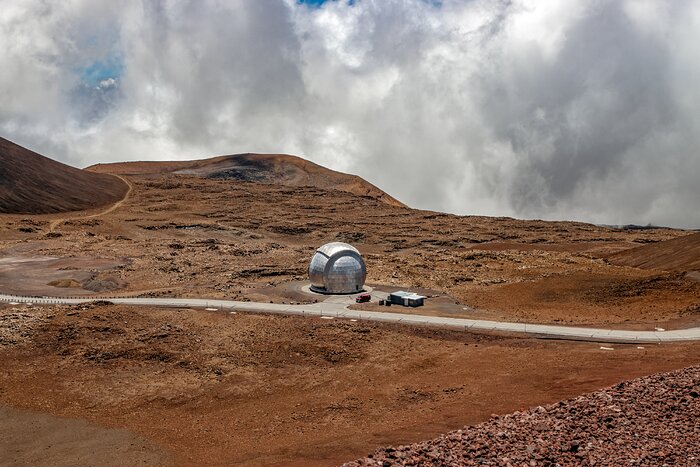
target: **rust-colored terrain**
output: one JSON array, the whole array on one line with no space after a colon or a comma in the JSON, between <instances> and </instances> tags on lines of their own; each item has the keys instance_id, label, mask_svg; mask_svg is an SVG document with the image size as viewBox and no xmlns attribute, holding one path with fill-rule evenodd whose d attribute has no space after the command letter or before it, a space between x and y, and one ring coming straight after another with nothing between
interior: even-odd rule
<instances>
[{"instance_id":1,"label":"rust-colored terrain","mask_svg":"<svg viewBox=\"0 0 700 467\"><path fill-rule=\"evenodd\" d=\"M123 198L128 189L128 185L118 178L113 176L88 172L71 167L40 155L0 137L0 213L44 214L92 209L114 203Z\"/></svg>"},{"instance_id":2,"label":"rust-colored terrain","mask_svg":"<svg viewBox=\"0 0 700 467\"><path fill-rule=\"evenodd\" d=\"M675 271L686 272L700 270L700 232L664 242L642 246L632 249L622 251L609 256L610 262L620 265L655 270Z\"/></svg>"},{"instance_id":3,"label":"rust-colored terrain","mask_svg":"<svg viewBox=\"0 0 700 467\"><path fill-rule=\"evenodd\" d=\"M390 205L405 207L404 205L375 186L357 176L334 171L304 159L295 156L279 154L248 154L243 154L223 156L202 160L175 162L132 162L105 164L98 164L87 168L87 170L102 173L133 175L156 174L193 174L201 177L213 179L247 181L297 187L308 186L330 190L337 190L380 200Z\"/></svg>"},{"instance_id":4,"label":"rust-colored terrain","mask_svg":"<svg viewBox=\"0 0 700 467\"><path fill-rule=\"evenodd\" d=\"M81 420L104 429L127 430L144 449L127 451L135 462L148 454L158 462L185 465L298 465L339 463L365 455L377 447L419 441L462 426L488 420L493 413L503 414L572 397L635 377L697 365L700 343L635 346L617 345L606 351L600 344L542 340L520 336L486 335L345 321L92 304L88 306L40 308L16 305L0 306L0 404L48 415ZM385 290L410 288L430 295L427 306L412 312L464 317L646 329L682 327L700 324L700 287L691 257L683 267L656 266L641 268L617 260L638 247L674 251L676 242L692 242L692 232L669 229L615 229L574 222L551 222L463 216L415 210L389 202L379 193L356 194L311 177L290 187L287 158L271 156L251 170L235 156L202 162L105 165L91 169L122 174L133 187L127 198L113 210L65 215L4 215L0 217L0 292L62 296L97 295L189 296L295 303L318 300L302 292L308 261L318 245L339 239L356 245L368 263L368 285ZM112 449L127 438L120 432L107 446ZM60 454L47 455L47 466L62 462ZM224 167L238 167L227 176L211 176ZM364 309L407 312L370 304Z\"/></svg>"}]
</instances>

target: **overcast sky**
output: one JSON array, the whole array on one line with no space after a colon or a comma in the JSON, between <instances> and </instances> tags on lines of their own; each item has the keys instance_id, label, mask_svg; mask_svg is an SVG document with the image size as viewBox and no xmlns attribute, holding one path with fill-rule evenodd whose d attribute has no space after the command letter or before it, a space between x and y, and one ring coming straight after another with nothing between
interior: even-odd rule
<instances>
[{"instance_id":1,"label":"overcast sky","mask_svg":"<svg viewBox=\"0 0 700 467\"><path fill-rule=\"evenodd\" d=\"M0 135L48 156L79 167L106 161L190 159L245 152L279 152L299 155L331 168L360 175L412 207L459 213L554 219L572 219L611 224L657 224L700 229L700 1L609 0L575 1L364 0L300 3L293 0L164 1L0 0Z\"/></svg>"}]
</instances>

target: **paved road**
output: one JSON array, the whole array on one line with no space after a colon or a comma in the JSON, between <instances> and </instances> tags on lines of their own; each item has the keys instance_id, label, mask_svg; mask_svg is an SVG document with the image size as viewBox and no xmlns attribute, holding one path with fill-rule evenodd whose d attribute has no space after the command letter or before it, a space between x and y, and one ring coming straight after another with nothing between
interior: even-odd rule
<instances>
[{"instance_id":1,"label":"paved road","mask_svg":"<svg viewBox=\"0 0 700 467\"><path fill-rule=\"evenodd\" d=\"M490 331L512 333L523 333L542 337L599 342L638 343L652 343L690 341L700 340L700 327L669 331L649 331L615 330L594 328L503 322L430 316L400 313L353 310L348 309L348 300L339 303L327 302L308 305L288 305L237 301L198 299L149 298L111 298L110 302L127 305L190 308L212 308L229 311L246 311L264 313L374 321L423 326L435 326L468 331ZM53 304L81 304L96 300L96 298L82 298L81 299L22 297L0 294L0 302L30 303L38 305Z\"/></svg>"}]
</instances>

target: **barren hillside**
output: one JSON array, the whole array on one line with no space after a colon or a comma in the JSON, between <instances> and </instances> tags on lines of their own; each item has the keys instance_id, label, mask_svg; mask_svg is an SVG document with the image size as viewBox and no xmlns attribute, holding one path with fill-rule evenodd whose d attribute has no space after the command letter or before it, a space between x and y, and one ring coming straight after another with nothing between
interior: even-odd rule
<instances>
[{"instance_id":1,"label":"barren hillside","mask_svg":"<svg viewBox=\"0 0 700 467\"><path fill-rule=\"evenodd\" d=\"M134 188L128 200L116 210L98 218L58 220L7 215L0 227L0 240L5 241L5 258L0 258L0 290L41 295L93 293L98 290L122 293L147 293L278 302L303 300L293 287L305 279L308 261L316 247L328 241L345 241L357 246L367 260L369 285L393 288L427 289L424 294L439 295L457 309L443 309L432 299L431 311L440 315L528 322L635 326L664 323L665 328L683 325L697 315L694 310L700 296L700 284L675 275L612 265L599 258L610 253L687 235L684 231L665 229L631 231L571 222L522 221L505 218L466 217L395 207L373 198L308 186L296 187L168 172L163 174L126 175ZM75 254L77 244L84 259L39 261L34 255L67 258Z\"/></svg>"},{"instance_id":2,"label":"barren hillside","mask_svg":"<svg viewBox=\"0 0 700 467\"><path fill-rule=\"evenodd\" d=\"M83 210L104 206L122 199L129 188L121 179L110 175L86 172L55 161L31 151L0 137L0 213L33 214L42 214Z\"/></svg>"},{"instance_id":3,"label":"barren hillside","mask_svg":"<svg viewBox=\"0 0 700 467\"><path fill-rule=\"evenodd\" d=\"M618 265L636 267L646 269L655 269L669 271L688 271L700 269L700 232L689 235L614 253L608 257L611 262Z\"/></svg>"},{"instance_id":4,"label":"barren hillside","mask_svg":"<svg viewBox=\"0 0 700 467\"><path fill-rule=\"evenodd\" d=\"M171 173L178 174L190 174L213 179L226 179L277 184L287 186L310 186L318 188L339 190L361 196L371 197L393 206L404 206L403 204L375 186L360 177L335 171L296 156L280 154L257 154L248 153L223 156L203 160L174 162L130 162L94 165L86 169L94 172L130 175L159 174Z\"/></svg>"},{"instance_id":5,"label":"barren hillside","mask_svg":"<svg viewBox=\"0 0 700 467\"><path fill-rule=\"evenodd\" d=\"M320 318L260 315L196 309L133 308L100 302L89 305L40 307L14 304L0 306L0 406L27 410L0 424L9 433L18 433L26 419L33 423L31 410L72 436L61 443L34 437L18 448L9 441L17 460L39 451L51 466L69 458L54 447L70 445L73 457L95 451L90 441L61 420L83 418L86 430L102 426L102 446L121 450L122 463L134 464L143 458L172 460L177 465L332 465L358 458L379 446L408 445L501 414L552 403L644 375L697 365L700 343L602 346L598 343L572 342ZM228 158L186 163L121 165L142 174L125 176L133 188L128 198L115 209L90 218L85 212L69 216L0 215L0 291L25 295L183 297L216 298L287 304L322 300L304 292L309 260L318 246L330 241L347 241L358 247L367 263L369 287L382 292L411 289L431 297L418 310L361 303L363 311L417 313L439 316L649 330L659 327L669 330L700 325L700 283L681 274L622 267L602 259L611 253L687 236L688 232L669 229L616 229L575 222L553 222L452 215L393 206L375 198L310 186L281 186L294 178L271 158L262 184L240 159L233 173ZM653 403L654 395L639 403Z\"/></svg>"}]
</instances>

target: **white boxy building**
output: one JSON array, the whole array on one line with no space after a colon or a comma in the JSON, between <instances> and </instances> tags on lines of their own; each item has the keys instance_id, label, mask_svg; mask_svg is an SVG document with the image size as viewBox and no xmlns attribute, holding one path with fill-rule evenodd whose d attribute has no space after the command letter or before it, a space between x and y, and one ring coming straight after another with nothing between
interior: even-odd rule
<instances>
[{"instance_id":1,"label":"white boxy building","mask_svg":"<svg viewBox=\"0 0 700 467\"><path fill-rule=\"evenodd\" d=\"M393 304L395 304L410 307L418 307L424 305L424 301L427 297L410 292L402 291L398 291L390 294L388 300Z\"/></svg>"}]
</instances>

